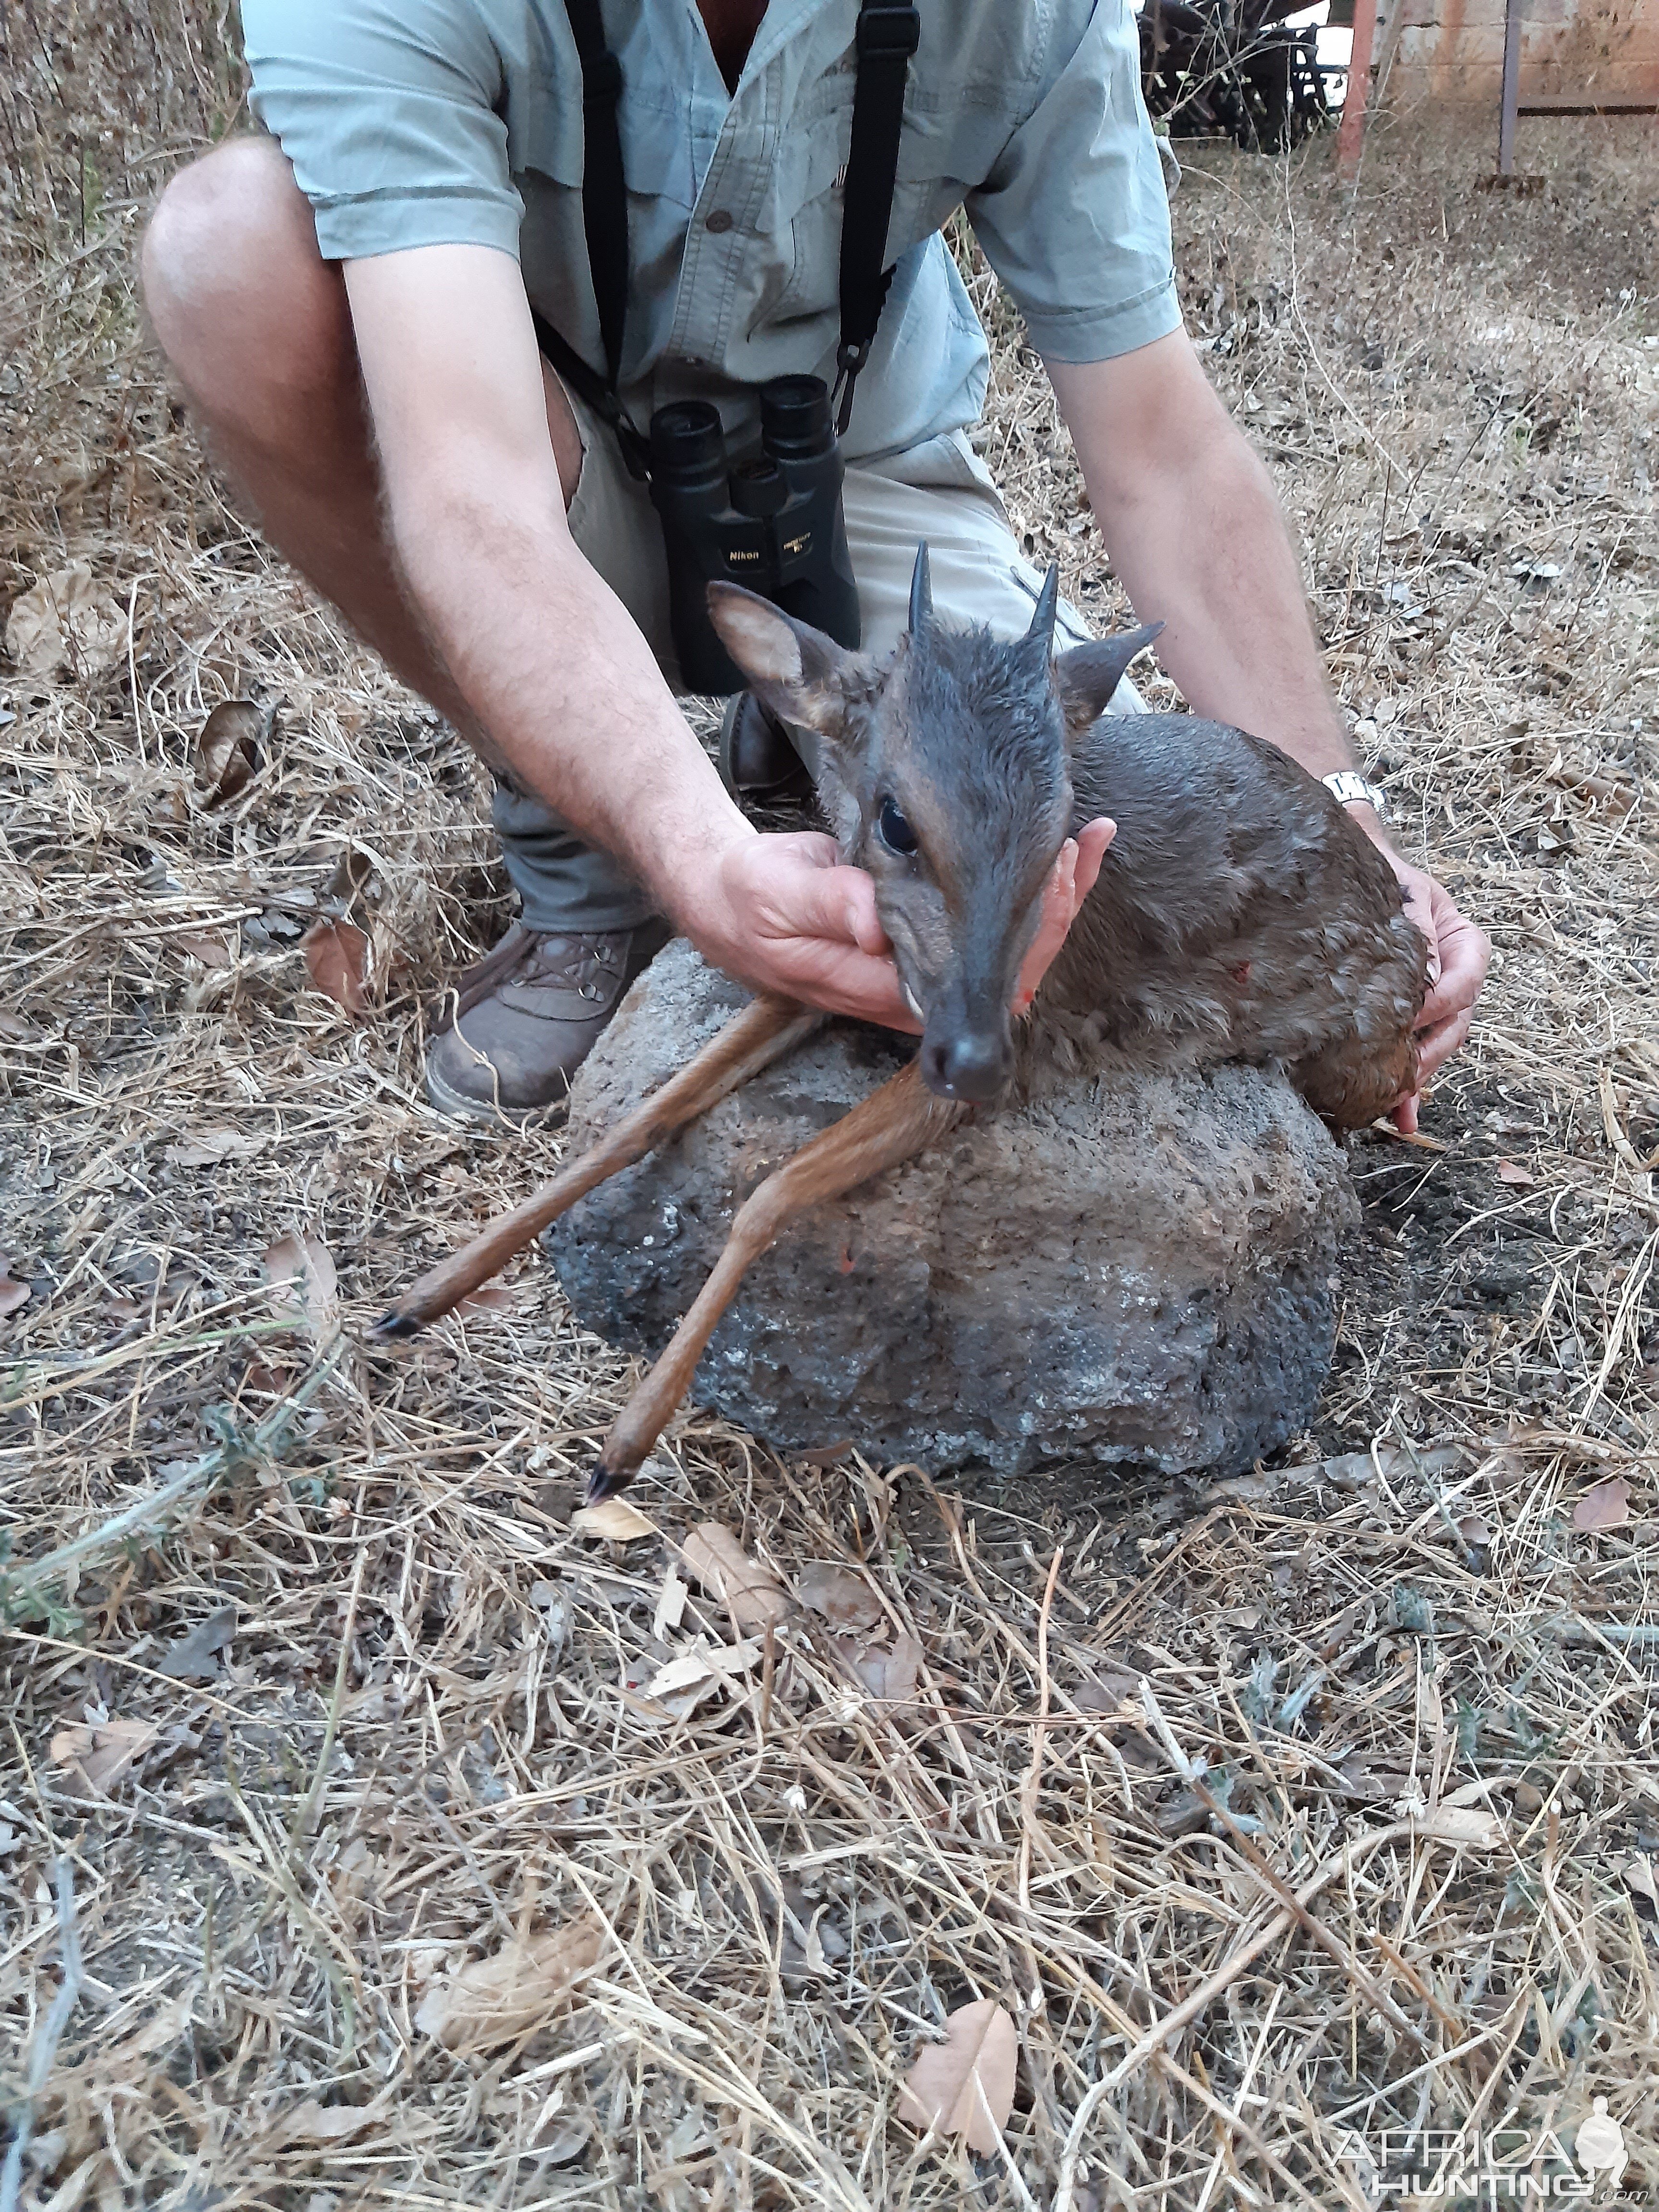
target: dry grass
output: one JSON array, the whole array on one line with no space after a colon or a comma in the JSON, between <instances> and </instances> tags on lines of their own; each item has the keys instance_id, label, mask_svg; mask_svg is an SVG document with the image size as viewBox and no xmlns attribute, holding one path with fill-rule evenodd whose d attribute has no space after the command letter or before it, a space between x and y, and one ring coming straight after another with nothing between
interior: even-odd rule
<instances>
[{"instance_id":1,"label":"dry grass","mask_svg":"<svg viewBox=\"0 0 1659 2212\"><path fill-rule=\"evenodd\" d=\"M269 559L216 492L135 331L127 270L146 193L234 108L233 69L205 21L21 8L0 21L7 251L0 601L82 559L112 628L82 665L4 678L4 1249L24 1285L4 1387L7 1723L0 1740L0 2097L31 2119L23 2205L784 2207L1363 2205L1369 2178L1346 2141L1470 2121L1572 2130L1605 2094L1633 2153L1624 2202L1659 2202L1650 1540L1656 1518L1651 1307L1659 1081L1650 781L1655 718L1653 185L1632 125L1531 125L1551 191L1513 205L1471 195L1476 155L1380 136L1357 208L1328 185L1322 145L1286 166L1196 149L1177 210L1191 322L1287 489L1343 696L1365 715L1407 824L1500 947L1481 1032L1427 1113L1428 1147L1356 1146L1368 1223L1321 1425L1278 1470L1211 1493L1071 1474L995 1494L839 1456L792 1468L706 1416L680 1421L641 1498L665 1535L611 1552L569 1534L574 1478L628 1386L629 1366L574 1328L539 1263L406 1357L362 1342L386 1293L546 1169L558 1133L509 1148L443 1125L420 1098L421 1005L504 915L471 762ZM725 1522L791 1587L814 1559L854 1570L875 1627L798 1610L683 1718L652 1687L665 1660L735 1631L695 1586L674 1621L672 1544L702 1519ZM893 2115L898 2078L951 2005L983 1994L1008 2006L1022 2053L1006 2159L919 2142ZM989 444L1030 535L1102 612L1113 593L1039 381L995 306L1000 348ZM350 912L374 945L373 1016L357 1024L307 987L297 933L320 911ZM191 775L204 711L240 691L276 708L256 775L211 805ZM516 2010L462 1981L452 2050L416 2023L430 1995L483 1960L504 1959ZM306 1304L274 1308L262 1255L290 1231L324 1248ZM1629 1486L1623 1525L1577 1528L1574 1501L1602 1480Z\"/></svg>"}]
</instances>

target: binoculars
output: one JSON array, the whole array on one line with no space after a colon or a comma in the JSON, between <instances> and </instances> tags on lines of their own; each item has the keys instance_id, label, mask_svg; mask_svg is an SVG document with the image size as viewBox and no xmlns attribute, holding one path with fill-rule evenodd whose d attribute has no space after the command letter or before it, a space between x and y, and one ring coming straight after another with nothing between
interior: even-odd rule
<instances>
[{"instance_id":1,"label":"binoculars","mask_svg":"<svg viewBox=\"0 0 1659 2212\"><path fill-rule=\"evenodd\" d=\"M656 410L649 427L651 495L661 521L669 574L671 625L684 684L693 692L726 696L745 688L745 680L725 651L708 615L705 590L710 580L739 584L854 650L860 642L860 617L842 505L843 465L823 380L795 374L773 380L760 388L761 451L758 458L731 464L720 414L709 402L687 401Z\"/></svg>"}]
</instances>

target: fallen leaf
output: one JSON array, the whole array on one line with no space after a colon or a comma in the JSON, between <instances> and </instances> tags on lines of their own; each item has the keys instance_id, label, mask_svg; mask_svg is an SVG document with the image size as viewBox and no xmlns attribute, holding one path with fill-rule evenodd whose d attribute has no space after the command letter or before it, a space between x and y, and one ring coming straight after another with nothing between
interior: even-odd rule
<instances>
[{"instance_id":1,"label":"fallen leaf","mask_svg":"<svg viewBox=\"0 0 1659 2212\"><path fill-rule=\"evenodd\" d=\"M574 1511L569 1525L574 1534L626 1543L659 1533L655 1524L623 1498L613 1497Z\"/></svg>"},{"instance_id":2,"label":"fallen leaf","mask_svg":"<svg viewBox=\"0 0 1659 2212\"><path fill-rule=\"evenodd\" d=\"M1259 1471L1240 1476L1224 1479L1207 1486L1202 1496L1206 1503L1224 1499L1247 1504L1272 1499L1296 1470L1286 1469L1274 1472Z\"/></svg>"},{"instance_id":3,"label":"fallen leaf","mask_svg":"<svg viewBox=\"0 0 1659 2212\"><path fill-rule=\"evenodd\" d=\"M1142 1675L1127 1672L1103 1670L1097 1677L1091 1677L1080 1682L1074 1694L1075 1703L1084 1711L1111 1715L1141 1723L1146 1716L1141 1693Z\"/></svg>"},{"instance_id":4,"label":"fallen leaf","mask_svg":"<svg viewBox=\"0 0 1659 2212\"><path fill-rule=\"evenodd\" d=\"M218 1656L234 1640L238 1618L237 1606L231 1604L218 1608L170 1648L156 1670L170 1679L184 1681L205 1681L216 1680L219 1675Z\"/></svg>"},{"instance_id":5,"label":"fallen leaf","mask_svg":"<svg viewBox=\"0 0 1659 2212\"><path fill-rule=\"evenodd\" d=\"M671 1562L665 1574L653 1617L652 1635L660 1640L671 1631L678 1627L683 1616L688 1588Z\"/></svg>"},{"instance_id":6,"label":"fallen leaf","mask_svg":"<svg viewBox=\"0 0 1659 2212\"><path fill-rule=\"evenodd\" d=\"M267 1249L264 1259L266 1273L275 1292L277 1308L297 1313L301 1310L314 1334L333 1317L337 1285L337 1269L325 1244L313 1231L289 1232Z\"/></svg>"},{"instance_id":7,"label":"fallen leaf","mask_svg":"<svg viewBox=\"0 0 1659 2212\"><path fill-rule=\"evenodd\" d=\"M416 1990L423 1992L428 1989L447 1965L451 1954L451 1947L443 1942L416 1942L409 1946L405 1953L410 1984Z\"/></svg>"},{"instance_id":8,"label":"fallen leaf","mask_svg":"<svg viewBox=\"0 0 1659 2212\"><path fill-rule=\"evenodd\" d=\"M89 1796L105 1796L161 1735L158 1726L144 1721L112 1719L106 1722L73 1723L54 1733L48 1753L53 1763L64 1770L73 1795Z\"/></svg>"},{"instance_id":9,"label":"fallen leaf","mask_svg":"<svg viewBox=\"0 0 1659 2212\"><path fill-rule=\"evenodd\" d=\"M276 2120L270 2138L277 2143L319 2142L343 2142L357 2136L384 2117L384 2107L379 2104L363 2106L347 2105L325 2106L315 2100L307 2100Z\"/></svg>"},{"instance_id":10,"label":"fallen leaf","mask_svg":"<svg viewBox=\"0 0 1659 2212\"><path fill-rule=\"evenodd\" d=\"M1460 1446L1449 1445L1413 1446L1410 1450L1401 1445L1379 1443L1373 1451L1340 1455L1301 1469L1284 1469L1272 1478L1275 1483L1285 1484L1297 1474L1310 1474L1344 1491L1365 1489L1381 1477L1387 1481L1423 1474L1450 1474L1462 1464L1467 1455Z\"/></svg>"},{"instance_id":11,"label":"fallen leaf","mask_svg":"<svg viewBox=\"0 0 1659 2212\"><path fill-rule=\"evenodd\" d=\"M693 1689L705 1686L711 1692L720 1679L711 1662L710 1650L706 1638L698 1638L692 1648L661 1666L653 1676L640 1685L642 1695L660 1701Z\"/></svg>"},{"instance_id":12,"label":"fallen leaf","mask_svg":"<svg viewBox=\"0 0 1659 2212\"><path fill-rule=\"evenodd\" d=\"M641 1696L666 1706L674 1718L682 1720L720 1688L732 1684L739 1674L751 1672L762 1659L763 1646L757 1638L749 1638L732 1646L715 1644L700 1635L688 1649L664 1664L650 1680L639 1686Z\"/></svg>"},{"instance_id":13,"label":"fallen leaf","mask_svg":"<svg viewBox=\"0 0 1659 2212\"><path fill-rule=\"evenodd\" d=\"M1632 1856L1623 1869L1623 1878L1626 1886L1659 1911L1659 1888L1656 1885L1651 1863L1644 1855L1638 1854Z\"/></svg>"},{"instance_id":14,"label":"fallen leaf","mask_svg":"<svg viewBox=\"0 0 1659 2212\"><path fill-rule=\"evenodd\" d=\"M162 1157L168 1164L190 1167L217 1164L228 1158L252 1155L264 1149L266 1140L264 1136L226 1127L210 1127L201 1130L185 1142L167 1147Z\"/></svg>"},{"instance_id":15,"label":"fallen leaf","mask_svg":"<svg viewBox=\"0 0 1659 2212\"><path fill-rule=\"evenodd\" d=\"M251 700L235 699L222 701L210 712L197 741L193 767L195 783L206 794L209 805L234 798L247 786L258 769L260 741L269 734L270 720Z\"/></svg>"},{"instance_id":16,"label":"fallen leaf","mask_svg":"<svg viewBox=\"0 0 1659 2212\"><path fill-rule=\"evenodd\" d=\"M693 1530L681 1548L682 1563L708 1595L723 1603L738 1629L764 1628L783 1620L790 1608L787 1593L770 1572L749 1558L732 1533L720 1524L707 1522Z\"/></svg>"},{"instance_id":17,"label":"fallen leaf","mask_svg":"<svg viewBox=\"0 0 1659 2212\"><path fill-rule=\"evenodd\" d=\"M10 1264L3 1254L0 1254L0 1317L9 1315L27 1303L32 1294L32 1287L29 1284L12 1279L9 1271Z\"/></svg>"},{"instance_id":18,"label":"fallen leaf","mask_svg":"<svg viewBox=\"0 0 1659 2212\"><path fill-rule=\"evenodd\" d=\"M609 1943L608 1932L597 1916L592 1916L529 1938L514 1938L490 1958L471 1964L428 1990L414 2017L416 2028L452 2051L471 2056L515 2040L542 2026L579 1983L595 1968Z\"/></svg>"},{"instance_id":19,"label":"fallen leaf","mask_svg":"<svg viewBox=\"0 0 1659 2212\"><path fill-rule=\"evenodd\" d=\"M1370 1760L1356 1755L1345 1760L1339 1771L1343 1786L1341 1794L1361 1802L1376 1803L1389 1800L1399 1794L1401 1777L1374 1771Z\"/></svg>"},{"instance_id":20,"label":"fallen leaf","mask_svg":"<svg viewBox=\"0 0 1659 2212\"><path fill-rule=\"evenodd\" d=\"M1468 1845L1484 1850L1496 1850L1504 1840L1504 1832L1499 1821L1489 1814L1471 1809L1443 1806L1414 1815L1417 1833L1458 1847Z\"/></svg>"},{"instance_id":21,"label":"fallen leaf","mask_svg":"<svg viewBox=\"0 0 1659 2212\"><path fill-rule=\"evenodd\" d=\"M216 932L179 932L172 941L187 955L199 960L207 969L217 970L229 969L234 964L234 955L226 939Z\"/></svg>"},{"instance_id":22,"label":"fallen leaf","mask_svg":"<svg viewBox=\"0 0 1659 2212\"><path fill-rule=\"evenodd\" d=\"M382 1863L360 1835L350 1840L330 1871L329 1881L337 1896L350 1901L361 1901L368 1896ZM374 1688L352 1699L350 1708L355 1720L364 1723L381 1717L374 1702L384 1694Z\"/></svg>"},{"instance_id":23,"label":"fallen leaf","mask_svg":"<svg viewBox=\"0 0 1659 2212\"><path fill-rule=\"evenodd\" d=\"M568 2164L586 2148L592 2136L590 2123L582 2117L555 2117L538 2125L537 2131L526 2142L526 2151L534 2153L538 2162L557 2166Z\"/></svg>"},{"instance_id":24,"label":"fallen leaf","mask_svg":"<svg viewBox=\"0 0 1659 2212\"><path fill-rule=\"evenodd\" d=\"M996 2153L1012 2108L1017 2074L1018 2039L1013 2020L999 2002L985 1998L957 2008L947 2017L945 2041L923 2048L903 2082L897 2116L921 2131L964 2136L969 2148L985 2156Z\"/></svg>"},{"instance_id":25,"label":"fallen leaf","mask_svg":"<svg viewBox=\"0 0 1659 2212\"><path fill-rule=\"evenodd\" d=\"M1496 1167L1497 1178L1505 1184L1519 1188L1535 1188L1536 1179L1525 1167L1507 1157L1498 1158Z\"/></svg>"},{"instance_id":26,"label":"fallen leaf","mask_svg":"<svg viewBox=\"0 0 1659 2212\"><path fill-rule=\"evenodd\" d=\"M368 979L371 960L371 943L365 933L350 923L336 920L319 920L306 933L301 944L313 987L331 998L353 1018L360 1018L370 1010Z\"/></svg>"},{"instance_id":27,"label":"fallen leaf","mask_svg":"<svg viewBox=\"0 0 1659 2212\"><path fill-rule=\"evenodd\" d=\"M849 1632L875 1628L885 1617L880 1601L863 1578L849 1570L830 1562L810 1562L797 1577L795 1595L836 1628Z\"/></svg>"},{"instance_id":28,"label":"fallen leaf","mask_svg":"<svg viewBox=\"0 0 1659 2212\"><path fill-rule=\"evenodd\" d=\"M343 850L331 878L324 888L322 895L325 901L338 902L348 908L368 886L377 865L374 855L352 845L348 845Z\"/></svg>"},{"instance_id":29,"label":"fallen leaf","mask_svg":"<svg viewBox=\"0 0 1659 2212\"><path fill-rule=\"evenodd\" d=\"M296 1372L295 1369L281 1364L272 1365L258 1358L251 1358L243 1372L243 1388L263 1395L279 1395L289 1388Z\"/></svg>"},{"instance_id":30,"label":"fallen leaf","mask_svg":"<svg viewBox=\"0 0 1659 2212\"><path fill-rule=\"evenodd\" d=\"M88 564L78 561L34 584L14 603L8 624L6 646L17 666L27 675L49 678L67 663L79 674L100 674L117 665L126 654L128 635L127 609L111 593L95 586Z\"/></svg>"},{"instance_id":31,"label":"fallen leaf","mask_svg":"<svg viewBox=\"0 0 1659 2212\"><path fill-rule=\"evenodd\" d=\"M872 1697L895 1705L910 1702L915 1697L922 1654L921 1646L909 1635L901 1632L891 1650L862 1650L852 1655L853 1669Z\"/></svg>"},{"instance_id":32,"label":"fallen leaf","mask_svg":"<svg viewBox=\"0 0 1659 2212\"><path fill-rule=\"evenodd\" d=\"M1572 1516L1572 1527L1582 1532L1607 1531L1624 1526L1629 1520L1630 1483L1622 1477L1611 1477L1595 1485L1577 1499Z\"/></svg>"},{"instance_id":33,"label":"fallen leaf","mask_svg":"<svg viewBox=\"0 0 1659 2212\"><path fill-rule=\"evenodd\" d=\"M1483 1516L1475 1511L1459 1518L1456 1526L1461 1540L1472 1550L1480 1551L1490 1547L1494 1533L1492 1527Z\"/></svg>"}]
</instances>

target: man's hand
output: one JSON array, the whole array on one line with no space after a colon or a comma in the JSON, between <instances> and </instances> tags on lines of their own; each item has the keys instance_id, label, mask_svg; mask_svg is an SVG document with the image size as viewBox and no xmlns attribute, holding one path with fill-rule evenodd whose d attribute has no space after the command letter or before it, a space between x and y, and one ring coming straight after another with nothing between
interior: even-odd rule
<instances>
[{"instance_id":1,"label":"man's hand","mask_svg":"<svg viewBox=\"0 0 1659 2212\"><path fill-rule=\"evenodd\" d=\"M1043 975L1061 946L1072 924L1097 878L1105 852L1115 834L1115 823L1102 817L1085 826L1077 839L1066 840L1045 889L1037 933L1024 960L1012 1010L1017 1017L1028 1011Z\"/></svg>"},{"instance_id":2,"label":"man's hand","mask_svg":"<svg viewBox=\"0 0 1659 2212\"><path fill-rule=\"evenodd\" d=\"M1352 806L1348 811L1388 860L1407 894L1406 911L1429 941L1429 990L1419 1016L1418 1030L1420 1054L1419 1078L1423 1083L1466 1042L1472 1026L1473 1012L1490 963L1492 946L1485 933L1462 915L1447 892L1433 878L1408 864L1393 849L1379 817L1369 806ZM1393 1110L1395 1121L1403 1133L1414 1133L1418 1126L1419 1093L1401 1099Z\"/></svg>"},{"instance_id":3,"label":"man's hand","mask_svg":"<svg viewBox=\"0 0 1659 2212\"><path fill-rule=\"evenodd\" d=\"M712 863L713 895L685 915L688 934L708 960L755 988L913 1035L921 1028L905 1000L876 908L874 884L864 871L842 863L834 839L818 833L739 836ZM1024 1013L1098 874L1115 825L1100 819L1063 844L1044 890L1038 928L1023 964L1012 1011Z\"/></svg>"},{"instance_id":4,"label":"man's hand","mask_svg":"<svg viewBox=\"0 0 1659 2212\"><path fill-rule=\"evenodd\" d=\"M862 870L842 864L834 838L820 833L740 836L711 860L708 879L682 905L681 920L695 945L712 964L757 990L902 1030L917 1028L901 993L887 939L876 913L873 882Z\"/></svg>"},{"instance_id":5,"label":"man's hand","mask_svg":"<svg viewBox=\"0 0 1659 2212\"><path fill-rule=\"evenodd\" d=\"M1419 1018L1419 1080L1423 1083L1467 1041L1472 1025L1473 1012L1490 963L1492 947L1485 932L1462 915L1443 887L1423 872L1413 867L1383 848L1407 895L1406 911L1430 941L1429 990ZM1414 1133L1418 1125L1418 1094L1401 1100L1393 1111L1396 1125L1404 1133Z\"/></svg>"}]
</instances>

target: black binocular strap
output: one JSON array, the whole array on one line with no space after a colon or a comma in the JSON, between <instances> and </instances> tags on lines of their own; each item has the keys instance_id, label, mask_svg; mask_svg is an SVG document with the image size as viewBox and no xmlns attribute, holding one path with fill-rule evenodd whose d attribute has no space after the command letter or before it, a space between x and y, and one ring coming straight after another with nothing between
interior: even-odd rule
<instances>
[{"instance_id":1,"label":"black binocular strap","mask_svg":"<svg viewBox=\"0 0 1659 2212\"><path fill-rule=\"evenodd\" d=\"M599 0L565 0L582 73L584 135L583 209L585 237L607 370L601 377L532 304L532 320L540 350L567 384L609 424L617 436L630 473L642 480L648 475L648 442L629 417L618 396L629 270L627 204L617 111L623 80L619 61L608 48Z\"/></svg>"},{"instance_id":2,"label":"black binocular strap","mask_svg":"<svg viewBox=\"0 0 1659 2212\"><path fill-rule=\"evenodd\" d=\"M918 9L883 0L860 0L853 125L844 191L839 278L841 331L835 398L837 432L844 434L850 420L855 380L868 358L894 271L883 263L896 182L908 66L921 41ZM629 269L626 193L617 110L623 80L620 64L606 44L599 0L564 0L582 71L584 130L583 225L608 373L602 378L532 306L532 320L540 349L560 374L615 429L630 471L641 478L648 473L648 443L626 413L618 396Z\"/></svg>"},{"instance_id":3,"label":"black binocular strap","mask_svg":"<svg viewBox=\"0 0 1659 2212\"><path fill-rule=\"evenodd\" d=\"M844 190L839 277L841 335L834 400L837 433L844 435L849 424L856 377L868 359L894 271L883 264L896 183L908 62L920 45L920 15L915 6L885 4L884 0L861 0L856 30L856 73L850 149Z\"/></svg>"}]
</instances>

